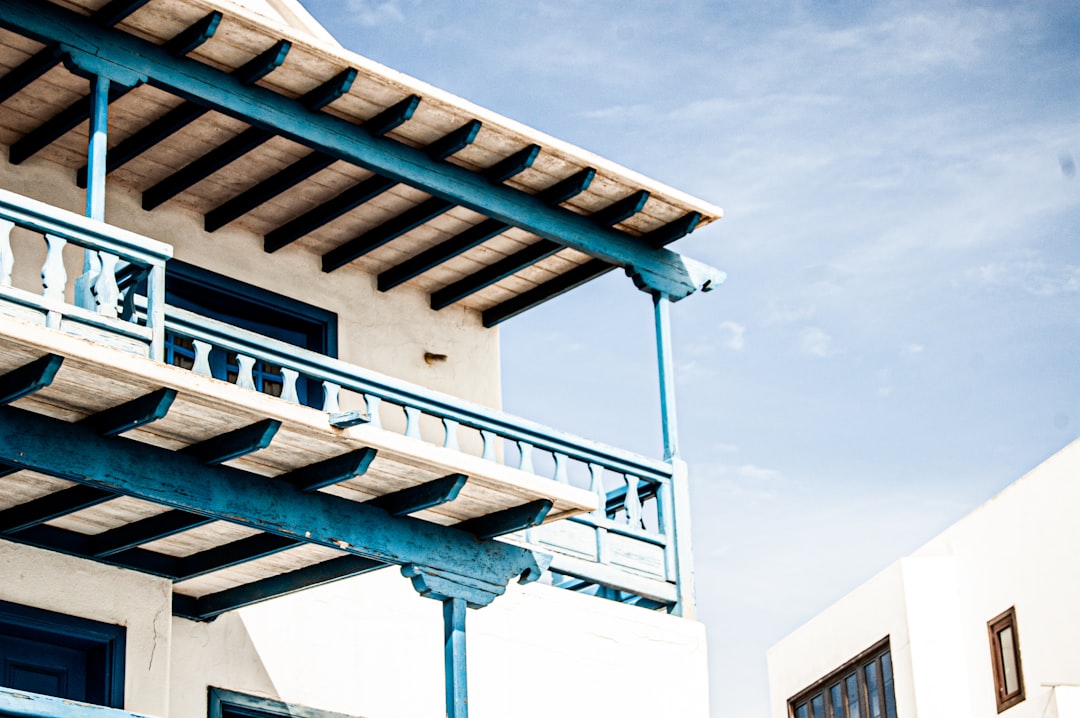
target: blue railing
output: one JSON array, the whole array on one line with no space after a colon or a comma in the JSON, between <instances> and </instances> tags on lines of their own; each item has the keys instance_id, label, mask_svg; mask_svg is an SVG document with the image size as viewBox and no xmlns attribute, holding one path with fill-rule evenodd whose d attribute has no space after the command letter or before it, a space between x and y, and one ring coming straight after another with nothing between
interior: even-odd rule
<instances>
[{"instance_id":1,"label":"blue railing","mask_svg":"<svg viewBox=\"0 0 1080 718\"><path fill-rule=\"evenodd\" d=\"M265 337L164 303L164 274L170 246L0 189L0 300L0 312L152 357L185 365L196 373L228 381L253 390L272 390L286 400L309 404L328 413L333 421L363 422L453 450L476 454L483 458L594 492L600 501L597 511L506 537L510 541L553 554L552 581L559 585L660 605L675 604L678 572L672 495L673 465L575 436L530 421ZM71 284L61 254L68 243L85 249L85 273Z\"/></svg>"},{"instance_id":2,"label":"blue railing","mask_svg":"<svg viewBox=\"0 0 1080 718\"><path fill-rule=\"evenodd\" d=\"M118 709L3 687L0 687L0 716L15 718L147 718L141 714L133 713Z\"/></svg>"}]
</instances>

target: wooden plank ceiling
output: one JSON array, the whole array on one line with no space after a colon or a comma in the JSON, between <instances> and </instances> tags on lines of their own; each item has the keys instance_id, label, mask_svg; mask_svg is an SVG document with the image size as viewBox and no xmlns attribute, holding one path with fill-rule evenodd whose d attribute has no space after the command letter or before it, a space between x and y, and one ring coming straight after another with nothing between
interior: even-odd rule
<instances>
[{"instance_id":1,"label":"wooden plank ceiling","mask_svg":"<svg viewBox=\"0 0 1080 718\"><path fill-rule=\"evenodd\" d=\"M382 291L409 286L430 294L435 309L458 303L484 313L485 324L494 324L612 268L584 254L381 177L147 85L114 89L109 118L109 181L141 193L146 210L174 203L203 214L207 230L224 234L236 227L264 237L267 251L303 251L321 255L326 269L351 264L376 277ZM719 209L330 44L268 23L264 18L226 0L63 0L59 5L286 96L454 164L625 232L630 240L662 246L722 216ZM0 29L0 143L9 147L9 159L16 164L38 158L72 169L84 183L89 83L64 67L51 47Z\"/></svg>"}]
</instances>

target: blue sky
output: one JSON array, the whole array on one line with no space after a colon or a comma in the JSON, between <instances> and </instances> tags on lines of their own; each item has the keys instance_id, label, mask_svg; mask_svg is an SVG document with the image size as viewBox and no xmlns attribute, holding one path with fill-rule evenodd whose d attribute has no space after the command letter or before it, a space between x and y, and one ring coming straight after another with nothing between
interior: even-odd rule
<instances>
[{"instance_id":1,"label":"blue sky","mask_svg":"<svg viewBox=\"0 0 1080 718\"><path fill-rule=\"evenodd\" d=\"M308 7L351 49L724 207L726 218L680 242L675 249L728 271L728 283L673 307L682 449L691 464L700 614L709 626L714 713L731 718L767 713L766 648L823 608L981 503L1080 433L1080 177L1080 7L1074 2L985 3L733 2L452 2L448 0L309 0ZM615 273L503 326L505 406L516 413L643 453L658 454L660 440L650 302Z\"/></svg>"}]
</instances>

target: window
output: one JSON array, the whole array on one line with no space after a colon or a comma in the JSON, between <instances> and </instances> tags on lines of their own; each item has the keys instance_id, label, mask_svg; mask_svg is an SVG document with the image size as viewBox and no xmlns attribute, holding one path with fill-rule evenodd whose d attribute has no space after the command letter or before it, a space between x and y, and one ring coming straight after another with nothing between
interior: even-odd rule
<instances>
[{"instance_id":1,"label":"window","mask_svg":"<svg viewBox=\"0 0 1080 718\"><path fill-rule=\"evenodd\" d=\"M1011 606L1008 610L988 622L988 628L998 714L1024 700L1024 692L1019 643L1016 623L1015 608Z\"/></svg>"},{"instance_id":2,"label":"window","mask_svg":"<svg viewBox=\"0 0 1080 718\"><path fill-rule=\"evenodd\" d=\"M353 718L346 715L244 694L213 687L209 687L208 718Z\"/></svg>"},{"instance_id":3,"label":"window","mask_svg":"<svg viewBox=\"0 0 1080 718\"><path fill-rule=\"evenodd\" d=\"M886 638L799 694L789 701L789 715L793 718L896 718L896 708L892 665L888 638Z\"/></svg>"},{"instance_id":4,"label":"window","mask_svg":"<svg viewBox=\"0 0 1080 718\"><path fill-rule=\"evenodd\" d=\"M116 708L123 706L125 631L123 627L0 601L0 686Z\"/></svg>"},{"instance_id":5,"label":"window","mask_svg":"<svg viewBox=\"0 0 1080 718\"><path fill-rule=\"evenodd\" d=\"M216 320L331 357L337 356L337 317L335 313L172 259L168 264L166 274L166 303ZM191 339L170 334L166 336L166 362L189 369L194 365L195 354ZM257 362L253 369L253 379L257 390L274 395L281 395L283 384L280 367L264 362ZM211 370L214 377L234 383L239 370L236 355L216 349L210 353ZM297 387L300 403L314 405L321 397L321 385L313 380L300 381Z\"/></svg>"}]
</instances>

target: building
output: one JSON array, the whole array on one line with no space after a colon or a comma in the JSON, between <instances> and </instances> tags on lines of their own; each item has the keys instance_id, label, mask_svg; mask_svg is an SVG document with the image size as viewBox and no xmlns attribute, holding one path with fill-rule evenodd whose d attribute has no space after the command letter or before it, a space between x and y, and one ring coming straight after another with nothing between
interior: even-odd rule
<instances>
[{"instance_id":1,"label":"building","mask_svg":"<svg viewBox=\"0 0 1080 718\"><path fill-rule=\"evenodd\" d=\"M678 456L668 306L723 281L723 273L675 253L667 245L721 216L717 208L344 50L293 0L4 0L0 15L0 440L0 715L38 718L336 716L483 716L707 714L704 628L695 621L689 527L689 470ZM498 324L615 269L654 299L665 456L660 460L592 442L500 411Z\"/></svg>"},{"instance_id":2,"label":"building","mask_svg":"<svg viewBox=\"0 0 1080 718\"><path fill-rule=\"evenodd\" d=\"M1080 574L1074 554L1080 543L1080 526L1075 515L1080 495L1080 441L1073 442L908 557L898 561L785 638L768 652L772 716L888 716L892 718L1027 716L1044 718L1080 716L1080 627L1075 608L1080 598Z\"/></svg>"}]
</instances>

